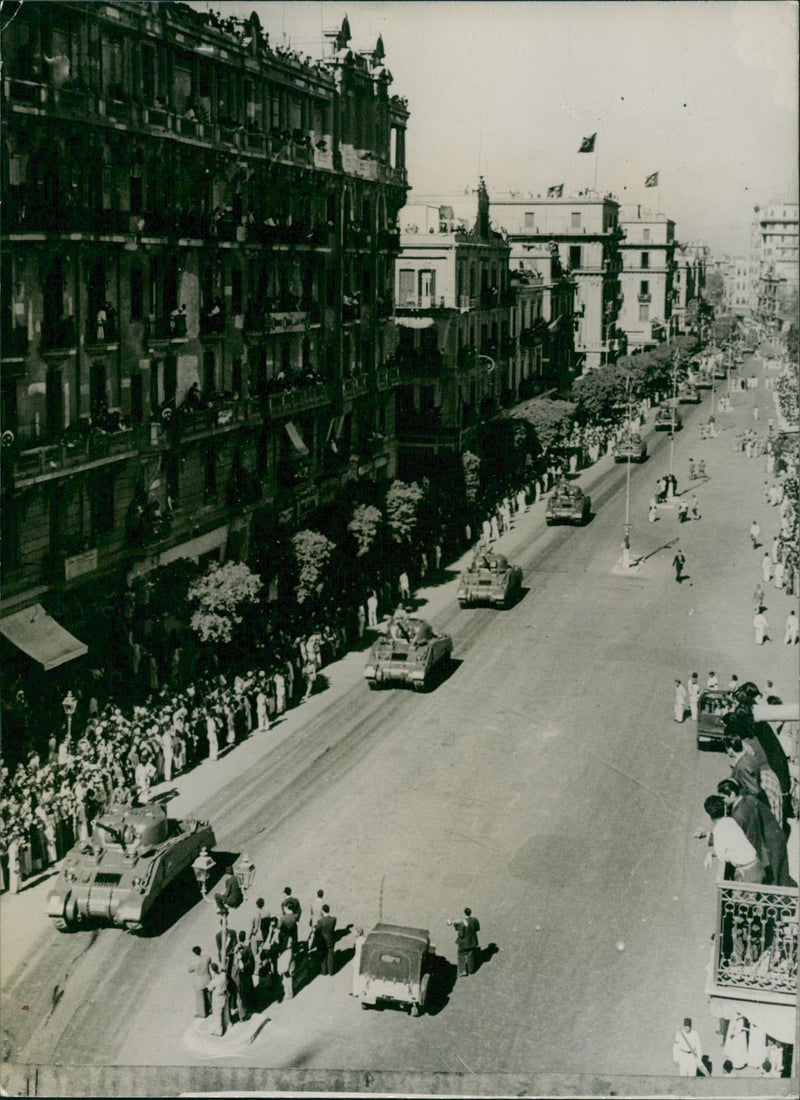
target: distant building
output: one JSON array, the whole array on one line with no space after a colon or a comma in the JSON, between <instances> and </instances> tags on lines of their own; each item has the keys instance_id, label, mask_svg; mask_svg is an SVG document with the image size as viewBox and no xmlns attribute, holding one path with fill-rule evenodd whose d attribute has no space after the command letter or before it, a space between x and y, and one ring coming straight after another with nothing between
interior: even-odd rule
<instances>
[{"instance_id":1,"label":"distant building","mask_svg":"<svg viewBox=\"0 0 800 1100\"><path fill-rule=\"evenodd\" d=\"M751 258L754 262L756 283L754 309L756 318L769 331L777 331L797 318L798 264L798 202L776 200L762 207L755 206L751 244Z\"/></svg>"},{"instance_id":2,"label":"distant building","mask_svg":"<svg viewBox=\"0 0 800 1100\"><path fill-rule=\"evenodd\" d=\"M623 235L619 222L619 204L612 198L591 193L559 198L525 198L516 193L492 199L492 214L495 225L504 230L514 250L527 245L540 248L553 244L558 253L561 268L571 275L575 283L575 366L588 370L615 359L625 348L624 334L619 324L621 301L620 273L622 268L620 245Z\"/></svg>"},{"instance_id":3,"label":"distant building","mask_svg":"<svg viewBox=\"0 0 800 1100\"><path fill-rule=\"evenodd\" d=\"M699 298L705 279L705 259L698 255L698 247L694 245L684 245L676 242L674 254L675 266L673 277L673 314L676 333L687 333L690 327L687 308L692 301Z\"/></svg>"},{"instance_id":4,"label":"distant building","mask_svg":"<svg viewBox=\"0 0 800 1100\"><path fill-rule=\"evenodd\" d=\"M675 255L675 223L664 215L647 212L638 206L622 208L619 221L624 237L620 244L622 267L620 278L622 290L622 303L617 325L626 333L628 350L649 349L665 339L673 330L674 275L676 270Z\"/></svg>"}]
</instances>

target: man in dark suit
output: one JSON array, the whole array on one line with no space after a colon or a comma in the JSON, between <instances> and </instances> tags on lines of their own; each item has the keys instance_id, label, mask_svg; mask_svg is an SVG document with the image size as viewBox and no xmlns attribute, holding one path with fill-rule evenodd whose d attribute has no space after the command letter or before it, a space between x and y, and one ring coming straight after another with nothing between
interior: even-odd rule
<instances>
[{"instance_id":1,"label":"man in dark suit","mask_svg":"<svg viewBox=\"0 0 800 1100\"><path fill-rule=\"evenodd\" d=\"M323 904L320 917L315 926L315 944L318 955L321 974L332 976L334 972L334 953L336 918L330 914L330 908L328 904Z\"/></svg>"},{"instance_id":2,"label":"man in dark suit","mask_svg":"<svg viewBox=\"0 0 800 1100\"><path fill-rule=\"evenodd\" d=\"M456 940L458 955L458 977L468 976L476 972L479 947L477 934L480 930L480 925L477 918L473 917L471 909L468 907L464 909L464 919L447 922L454 925L456 932Z\"/></svg>"},{"instance_id":3,"label":"man in dark suit","mask_svg":"<svg viewBox=\"0 0 800 1100\"><path fill-rule=\"evenodd\" d=\"M222 889L214 894L220 912L224 912L230 909L238 908L242 904L243 898L240 886L231 866L227 866L221 884Z\"/></svg>"},{"instance_id":4,"label":"man in dark suit","mask_svg":"<svg viewBox=\"0 0 800 1100\"><path fill-rule=\"evenodd\" d=\"M252 1011L253 993L253 977L255 970L255 961L253 953L247 941L247 933L243 930L238 933L238 941L234 949L233 968L233 979L236 989L236 998L239 1021L244 1022L249 1020Z\"/></svg>"}]
</instances>

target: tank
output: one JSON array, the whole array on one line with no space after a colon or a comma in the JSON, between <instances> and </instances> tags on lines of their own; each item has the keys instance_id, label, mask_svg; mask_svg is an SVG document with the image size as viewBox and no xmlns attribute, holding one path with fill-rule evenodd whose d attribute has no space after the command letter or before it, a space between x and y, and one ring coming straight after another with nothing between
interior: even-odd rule
<instances>
[{"instance_id":1,"label":"tank","mask_svg":"<svg viewBox=\"0 0 800 1100\"><path fill-rule=\"evenodd\" d=\"M510 564L505 556L487 551L478 551L469 566L461 575L457 595L460 606L464 607L480 603L487 603L493 606L508 607L512 601L522 582L522 568Z\"/></svg>"},{"instance_id":2,"label":"tank","mask_svg":"<svg viewBox=\"0 0 800 1100\"><path fill-rule=\"evenodd\" d=\"M76 930L83 922L104 922L133 931L140 930L163 891L189 868L202 849L214 847L215 837L209 822L192 819L181 820L169 819L163 806L155 804L140 807L112 806L95 820L90 840L79 842L66 855L54 887L48 896L47 913L58 930L64 932Z\"/></svg>"},{"instance_id":3,"label":"tank","mask_svg":"<svg viewBox=\"0 0 800 1100\"><path fill-rule=\"evenodd\" d=\"M614 448L614 456L615 462L620 462L627 461L630 457L631 461L642 462L647 458L647 445L638 433L627 433L619 439Z\"/></svg>"},{"instance_id":4,"label":"tank","mask_svg":"<svg viewBox=\"0 0 800 1100\"><path fill-rule=\"evenodd\" d=\"M591 504L591 499L577 485L562 481L554 486L547 503L545 517L547 525L552 525L557 522L564 522L576 524L585 524L589 519Z\"/></svg>"},{"instance_id":5,"label":"tank","mask_svg":"<svg viewBox=\"0 0 800 1100\"><path fill-rule=\"evenodd\" d=\"M377 638L370 651L364 674L372 690L393 683L407 684L418 691L428 691L433 684L435 678L446 666L452 653L452 637L447 633L437 634L430 624L420 618L408 616L395 616L389 623L386 633Z\"/></svg>"}]
</instances>

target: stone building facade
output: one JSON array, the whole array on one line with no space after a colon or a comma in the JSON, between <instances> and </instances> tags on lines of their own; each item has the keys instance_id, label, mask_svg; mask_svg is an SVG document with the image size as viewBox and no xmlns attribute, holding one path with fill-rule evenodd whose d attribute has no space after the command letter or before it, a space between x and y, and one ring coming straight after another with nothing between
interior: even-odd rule
<instances>
[{"instance_id":1,"label":"stone building facade","mask_svg":"<svg viewBox=\"0 0 800 1100\"><path fill-rule=\"evenodd\" d=\"M391 93L382 40L367 53L351 50L348 20L329 37L328 56L317 62L271 44L257 17L224 20L181 4L71 2L22 5L3 33L2 252L3 610L104 575L141 572L177 556L244 555L253 517L266 512L291 525L334 497L349 479L393 477L396 465L393 276L399 241L397 218L408 191L404 158L407 103Z\"/></svg>"}]
</instances>

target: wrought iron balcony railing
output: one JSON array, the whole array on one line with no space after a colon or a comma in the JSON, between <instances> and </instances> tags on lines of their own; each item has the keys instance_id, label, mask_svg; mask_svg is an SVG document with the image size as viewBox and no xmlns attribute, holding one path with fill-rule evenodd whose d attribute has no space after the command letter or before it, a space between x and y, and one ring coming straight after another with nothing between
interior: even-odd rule
<instances>
[{"instance_id":1,"label":"wrought iron balcony railing","mask_svg":"<svg viewBox=\"0 0 800 1100\"><path fill-rule=\"evenodd\" d=\"M768 886L720 881L717 885L717 916L711 992L726 995L746 995L759 1000L795 1004L797 994L798 902L797 887Z\"/></svg>"}]
</instances>

